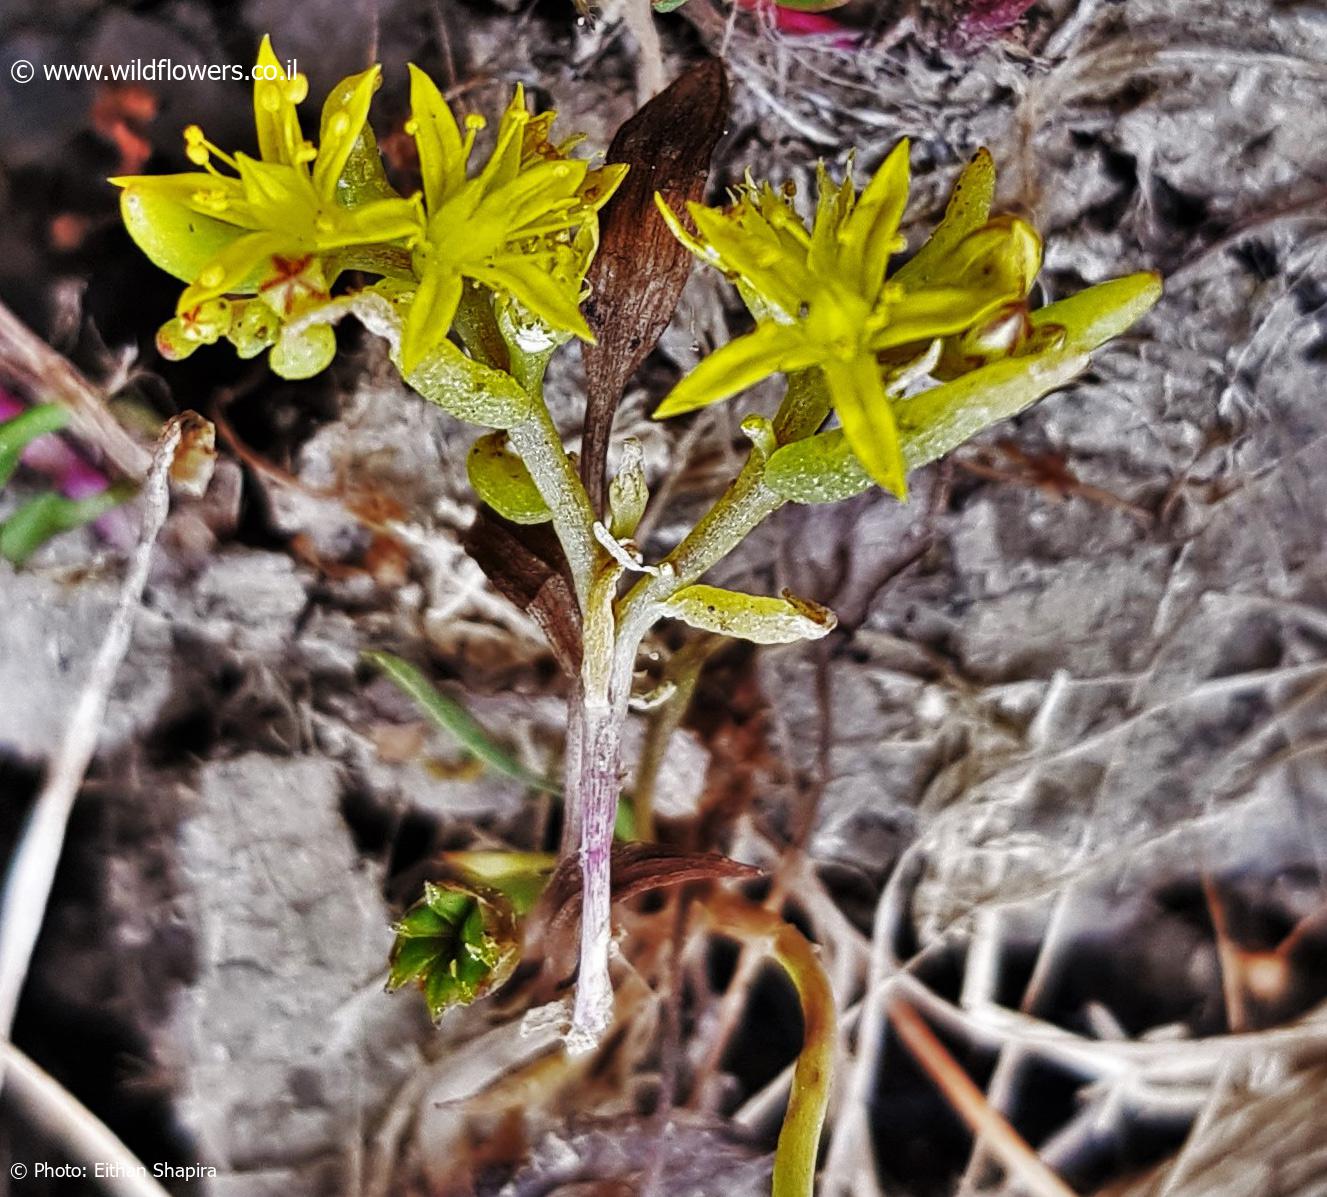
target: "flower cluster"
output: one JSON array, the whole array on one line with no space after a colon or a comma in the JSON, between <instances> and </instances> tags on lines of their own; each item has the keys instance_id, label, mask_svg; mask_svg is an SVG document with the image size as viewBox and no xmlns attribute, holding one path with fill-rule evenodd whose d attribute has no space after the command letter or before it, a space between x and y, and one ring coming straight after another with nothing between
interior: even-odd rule
<instances>
[{"instance_id":1,"label":"flower cluster","mask_svg":"<svg viewBox=\"0 0 1327 1197\"><path fill-rule=\"evenodd\" d=\"M661 200L659 206L675 235L703 260L719 268L734 282L757 321L754 330L718 349L682 380L656 411L658 417L673 416L728 397L775 373L820 370L840 426L852 459L839 452L837 462L904 498L906 471L919 464L920 444L954 446L949 435L936 436L938 420L954 425L959 400L983 417L956 420L966 435L1008 414L1014 393L1022 406L1068 379L1051 365L1069 362L1081 370L1087 352L1140 316L1161 292L1155 274L1141 274L1090 289L1070 302L1031 312L1028 298L1041 263L1041 239L1026 221L990 213L995 179L990 154L982 150L959 178L941 225L911 259L891 275L890 261L907 246L898 232L910 186L907 140L895 147L859 195L850 177L836 185L821 167L817 208L809 225L796 209L794 193L747 181L724 209L688 204L695 234ZM816 437L784 449L783 474L791 458L824 471L831 459L825 443ZM921 404L912 398L918 387L938 385ZM843 497L829 484L825 498Z\"/></svg>"},{"instance_id":2,"label":"flower cluster","mask_svg":"<svg viewBox=\"0 0 1327 1197\"><path fill-rule=\"evenodd\" d=\"M266 37L259 52L253 101L259 156L221 151L194 125L185 130L186 154L200 170L176 175L119 177L125 226L151 260L186 283L174 318L161 328L157 342L164 355L177 359L226 336L245 357L273 347L272 366L286 377L305 377L326 367L336 349L330 322L346 307L332 300L337 279L349 269L372 275L402 324L396 331L404 372L411 373L432 354L445 353L465 282L485 289L485 298L512 307L514 324L547 331L548 336L591 336L578 309L586 270L597 243L597 211L621 180L625 167L598 167L568 155L575 139L555 146L549 139L554 113L528 114L520 86L500 122L493 152L471 178L470 159L483 118L468 118L464 133L433 81L412 65L410 130L418 147L423 193L404 197L387 181L368 120L370 102L382 79L378 66L338 83L323 106L317 145L302 135L297 108L308 92L303 75L287 76Z\"/></svg>"}]
</instances>

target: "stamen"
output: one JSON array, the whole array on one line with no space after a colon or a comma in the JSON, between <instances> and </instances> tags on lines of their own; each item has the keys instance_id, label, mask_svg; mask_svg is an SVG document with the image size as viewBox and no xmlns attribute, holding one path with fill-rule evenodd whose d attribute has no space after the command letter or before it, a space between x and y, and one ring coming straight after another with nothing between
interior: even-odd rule
<instances>
[{"instance_id":1,"label":"stamen","mask_svg":"<svg viewBox=\"0 0 1327 1197\"><path fill-rule=\"evenodd\" d=\"M212 173L221 177L219 172L211 165L210 157L214 156L233 169L238 170L235 159L206 138L200 126L191 123L184 131L187 158L195 165L203 167Z\"/></svg>"},{"instance_id":2,"label":"stamen","mask_svg":"<svg viewBox=\"0 0 1327 1197\"><path fill-rule=\"evenodd\" d=\"M462 148L462 161L467 161L474 145L477 134L486 127L488 121L480 114L467 114L465 118L466 134Z\"/></svg>"}]
</instances>

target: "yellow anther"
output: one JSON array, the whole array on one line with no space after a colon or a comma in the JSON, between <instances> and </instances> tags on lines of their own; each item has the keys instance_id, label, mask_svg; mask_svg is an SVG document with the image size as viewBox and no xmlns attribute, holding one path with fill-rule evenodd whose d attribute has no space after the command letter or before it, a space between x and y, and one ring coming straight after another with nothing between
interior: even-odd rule
<instances>
[{"instance_id":1,"label":"yellow anther","mask_svg":"<svg viewBox=\"0 0 1327 1197\"><path fill-rule=\"evenodd\" d=\"M403 127L406 134L410 136L417 136L420 127L418 120L412 117L406 121Z\"/></svg>"},{"instance_id":2,"label":"yellow anther","mask_svg":"<svg viewBox=\"0 0 1327 1197\"><path fill-rule=\"evenodd\" d=\"M300 73L285 82L283 90L286 99L292 104L301 104L308 94L308 80L304 74Z\"/></svg>"},{"instance_id":3,"label":"yellow anther","mask_svg":"<svg viewBox=\"0 0 1327 1197\"><path fill-rule=\"evenodd\" d=\"M481 114L466 114L464 122L467 130L474 132L482 131L487 125L487 121Z\"/></svg>"}]
</instances>

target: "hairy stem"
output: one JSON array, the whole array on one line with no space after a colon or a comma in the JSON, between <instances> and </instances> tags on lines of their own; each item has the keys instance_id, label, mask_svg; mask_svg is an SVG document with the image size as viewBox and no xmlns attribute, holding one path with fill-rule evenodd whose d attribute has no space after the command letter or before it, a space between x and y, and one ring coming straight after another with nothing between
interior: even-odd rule
<instances>
[{"instance_id":1,"label":"hairy stem","mask_svg":"<svg viewBox=\"0 0 1327 1197\"><path fill-rule=\"evenodd\" d=\"M568 458L560 437L541 396L537 396L532 417L507 430L510 445L523 461L540 494L552 513L554 529L568 560L577 597L584 613L597 561L603 555L593 536L594 513L578 474Z\"/></svg>"},{"instance_id":2,"label":"hairy stem","mask_svg":"<svg viewBox=\"0 0 1327 1197\"><path fill-rule=\"evenodd\" d=\"M641 579L619 602L619 617L623 638L638 642L658 616L658 606L683 587L691 585L734 548L785 501L764 483L765 453L754 448L740 473L710 510L665 560L661 573ZM786 394L772 425L777 444L784 445L812 434L825 422L831 404L820 371L811 369L790 377Z\"/></svg>"},{"instance_id":3,"label":"hairy stem","mask_svg":"<svg viewBox=\"0 0 1327 1197\"><path fill-rule=\"evenodd\" d=\"M615 625L613 599L622 568L611 561L600 566L591 585L584 615L584 645L581 675L573 699L578 709L569 721L568 761L563 852L579 846L582 881L582 904L579 973L568 1048L575 1052L593 1047L612 1017L612 992L608 966L611 935L611 854L619 793L622 732L626 720L635 650L623 651Z\"/></svg>"}]
</instances>

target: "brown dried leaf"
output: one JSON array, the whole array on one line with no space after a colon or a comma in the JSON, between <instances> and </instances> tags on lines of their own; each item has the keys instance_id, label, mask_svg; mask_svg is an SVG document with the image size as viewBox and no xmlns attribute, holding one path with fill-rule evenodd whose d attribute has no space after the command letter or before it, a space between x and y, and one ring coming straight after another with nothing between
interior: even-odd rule
<instances>
[{"instance_id":1,"label":"brown dried leaf","mask_svg":"<svg viewBox=\"0 0 1327 1197\"><path fill-rule=\"evenodd\" d=\"M716 853L691 852L664 844L640 842L614 845L611 862L611 893L613 903L625 901L652 889L667 888L699 881L748 880L761 875L759 869ZM547 941L555 943L574 928L580 916L582 894L579 859L569 855L560 862L539 904L547 920Z\"/></svg>"},{"instance_id":2,"label":"brown dried leaf","mask_svg":"<svg viewBox=\"0 0 1327 1197\"><path fill-rule=\"evenodd\" d=\"M709 58L677 79L621 126L610 145L607 161L631 166L625 180L600 215L600 246L588 276L592 294L583 308L598 344L583 347L588 392L581 464L582 476L597 511L604 511L605 467L613 416L627 382L657 342L673 314L690 271L690 253L673 237L655 207L654 196L657 190L674 210L683 210L685 201L702 199L714 148L724 130L728 109L728 84L720 60Z\"/></svg>"},{"instance_id":3,"label":"brown dried leaf","mask_svg":"<svg viewBox=\"0 0 1327 1197\"><path fill-rule=\"evenodd\" d=\"M581 620L569 567L550 525L516 525L487 508L482 508L465 536L463 546L500 593L531 616L541 628L558 663L568 676L575 677L579 672L582 647Z\"/></svg>"}]
</instances>

